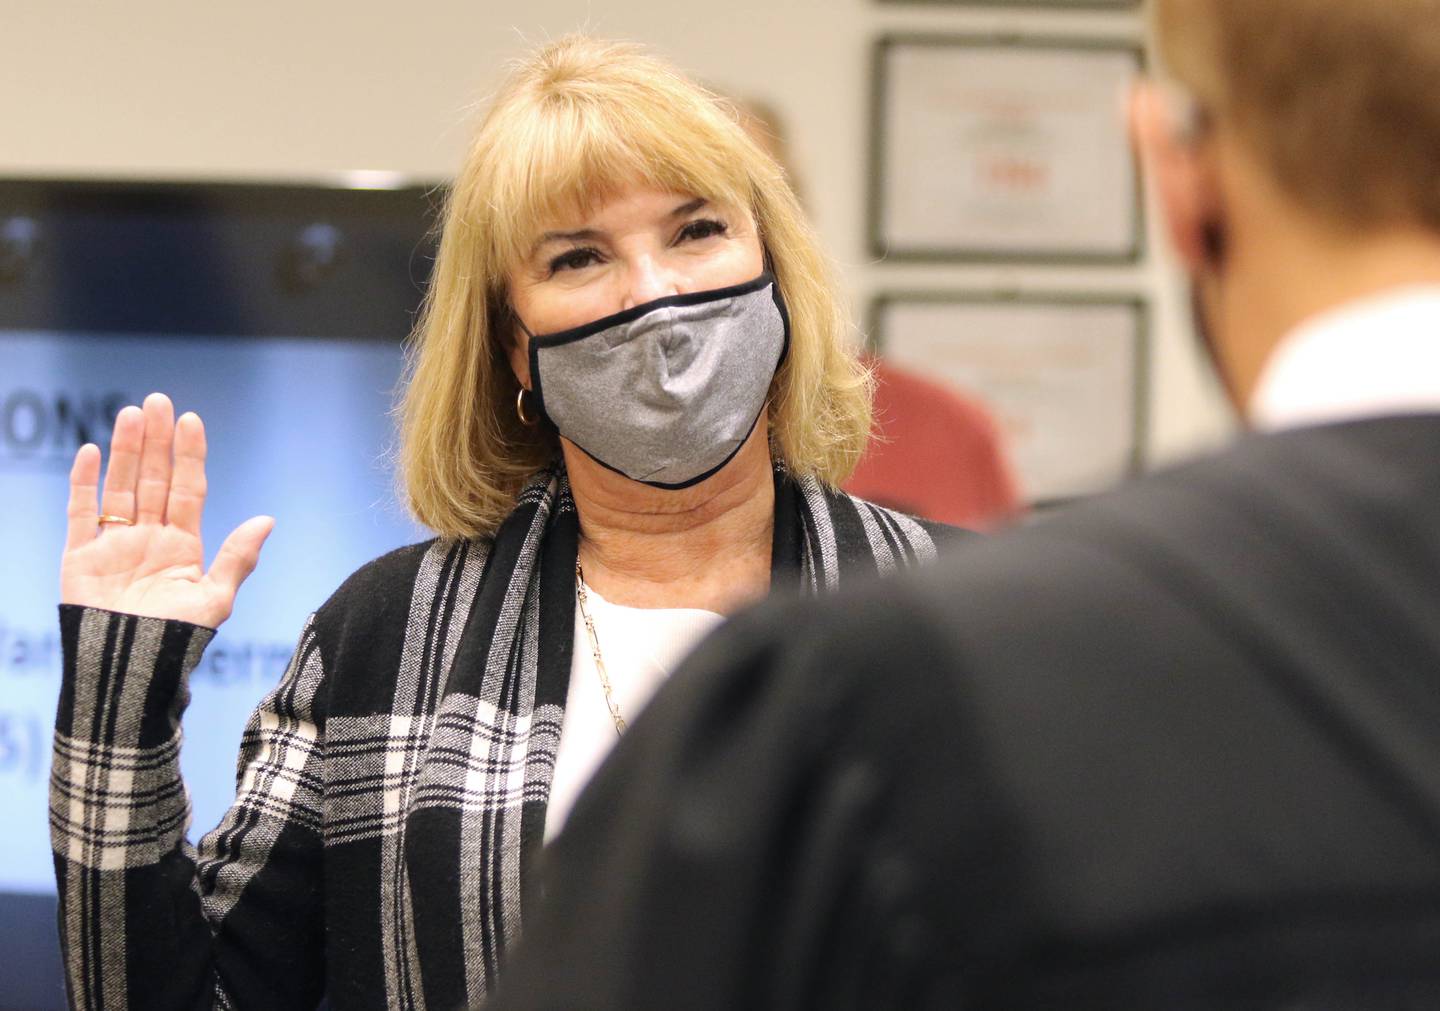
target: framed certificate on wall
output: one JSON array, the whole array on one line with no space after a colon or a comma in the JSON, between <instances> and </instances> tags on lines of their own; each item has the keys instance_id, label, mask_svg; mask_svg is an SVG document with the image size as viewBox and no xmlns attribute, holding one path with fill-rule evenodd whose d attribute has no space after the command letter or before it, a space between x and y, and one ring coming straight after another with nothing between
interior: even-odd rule
<instances>
[{"instance_id":1,"label":"framed certificate on wall","mask_svg":"<svg viewBox=\"0 0 1440 1011\"><path fill-rule=\"evenodd\" d=\"M875 255L896 260L1130 263L1140 258L1144 232L1138 175L1123 119L1124 98L1143 61L1140 46L1125 40L1065 40L975 36L895 35L879 38L874 50L869 218L870 245Z\"/></svg>"},{"instance_id":2,"label":"framed certificate on wall","mask_svg":"<svg viewBox=\"0 0 1440 1011\"><path fill-rule=\"evenodd\" d=\"M1037 504L1060 501L1102 490L1141 469L1145 423L1148 329L1146 307L1139 299L1105 296L1051 295L1006 296L975 293L882 294L871 306L870 334L876 351L885 359L948 383L989 406L1004 437L1026 501Z\"/></svg>"}]
</instances>

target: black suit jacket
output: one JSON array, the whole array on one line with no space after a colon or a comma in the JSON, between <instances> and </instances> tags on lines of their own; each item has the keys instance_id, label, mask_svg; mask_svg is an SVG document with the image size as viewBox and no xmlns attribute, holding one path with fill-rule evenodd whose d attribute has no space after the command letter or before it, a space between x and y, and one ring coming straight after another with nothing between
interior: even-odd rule
<instances>
[{"instance_id":1,"label":"black suit jacket","mask_svg":"<svg viewBox=\"0 0 1440 1011\"><path fill-rule=\"evenodd\" d=\"M725 627L656 697L585 794L550 856L548 896L492 1006L498 1008L1210 1008L1440 1008L1440 415L1365 421L1249 439L1219 457L1160 476L1036 526L962 549L930 574L829 600L766 607Z\"/></svg>"}]
</instances>

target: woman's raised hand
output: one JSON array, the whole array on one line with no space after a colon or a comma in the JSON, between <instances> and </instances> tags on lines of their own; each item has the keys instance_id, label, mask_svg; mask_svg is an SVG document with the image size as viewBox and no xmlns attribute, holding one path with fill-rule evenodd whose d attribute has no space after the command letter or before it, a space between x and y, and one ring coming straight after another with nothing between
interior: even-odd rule
<instances>
[{"instance_id":1,"label":"woman's raised hand","mask_svg":"<svg viewBox=\"0 0 1440 1011\"><path fill-rule=\"evenodd\" d=\"M208 571L204 569L201 520L206 493L204 425L196 414L187 412L176 421L171 401L159 392L146 397L143 408L128 406L118 413L112 435L109 465L97 512L101 459L99 448L89 443L78 450L71 472L67 539L61 565L61 602L217 627L230 615L237 589L255 568L261 546L275 523L271 517L257 516L241 524L226 538Z\"/></svg>"}]
</instances>

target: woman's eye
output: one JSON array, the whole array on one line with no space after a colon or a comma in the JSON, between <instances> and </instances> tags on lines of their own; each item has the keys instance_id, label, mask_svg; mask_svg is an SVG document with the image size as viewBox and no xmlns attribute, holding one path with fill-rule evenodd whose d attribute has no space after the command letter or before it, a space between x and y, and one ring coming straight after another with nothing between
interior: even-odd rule
<instances>
[{"instance_id":1,"label":"woman's eye","mask_svg":"<svg viewBox=\"0 0 1440 1011\"><path fill-rule=\"evenodd\" d=\"M558 271L580 269L598 261L599 257L596 251L590 248L577 248L557 256L549 262L549 269L552 274Z\"/></svg>"},{"instance_id":2,"label":"woman's eye","mask_svg":"<svg viewBox=\"0 0 1440 1011\"><path fill-rule=\"evenodd\" d=\"M728 227L724 222L713 219L698 219L688 223L680 230L679 240L696 240L724 234Z\"/></svg>"}]
</instances>

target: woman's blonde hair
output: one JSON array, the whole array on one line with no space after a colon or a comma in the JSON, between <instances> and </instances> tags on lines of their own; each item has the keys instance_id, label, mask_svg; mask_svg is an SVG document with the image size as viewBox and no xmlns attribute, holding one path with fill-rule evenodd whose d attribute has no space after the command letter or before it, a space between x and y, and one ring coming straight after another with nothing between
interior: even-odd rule
<instances>
[{"instance_id":1,"label":"woman's blonde hair","mask_svg":"<svg viewBox=\"0 0 1440 1011\"><path fill-rule=\"evenodd\" d=\"M789 311L792 344L770 390L770 440L773 457L793 474L839 483L854 469L869 434L871 382L850 344L850 320L827 259L779 167L746 133L732 104L689 80L669 64L633 44L570 36L542 48L516 65L480 126L446 201L440 246L421 318L412 339L401 416L400 470L406 497L417 519L443 536L461 537L491 534L512 507L523 481L558 452L558 437L548 424L526 428L514 411L518 385L506 358L513 324L504 280L548 222L567 214L584 213L624 187L637 183L706 199L750 212Z\"/></svg>"}]
</instances>

